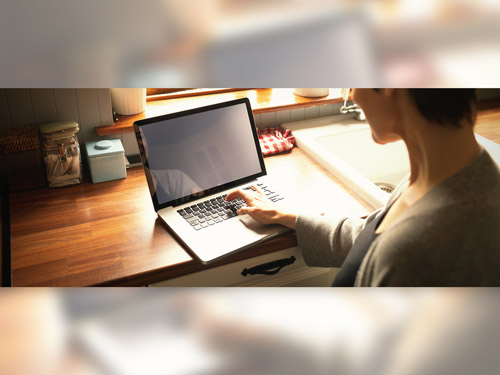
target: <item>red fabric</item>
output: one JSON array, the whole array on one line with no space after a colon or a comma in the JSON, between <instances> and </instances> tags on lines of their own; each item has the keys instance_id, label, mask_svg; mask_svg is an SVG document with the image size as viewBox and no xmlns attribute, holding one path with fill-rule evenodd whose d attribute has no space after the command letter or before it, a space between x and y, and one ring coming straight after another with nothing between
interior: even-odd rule
<instances>
[{"instance_id":1,"label":"red fabric","mask_svg":"<svg viewBox=\"0 0 500 375\"><path fill-rule=\"evenodd\" d=\"M271 155L288 151L292 149L295 143L295 139L290 130L283 130L278 127L271 127L260 130L262 129L257 129L260 144L262 153L265 156Z\"/></svg>"}]
</instances>

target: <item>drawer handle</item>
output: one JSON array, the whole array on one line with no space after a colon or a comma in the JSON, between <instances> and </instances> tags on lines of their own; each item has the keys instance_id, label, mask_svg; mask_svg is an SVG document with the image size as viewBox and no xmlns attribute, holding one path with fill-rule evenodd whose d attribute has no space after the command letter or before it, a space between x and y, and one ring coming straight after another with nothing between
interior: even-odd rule
<instances>
[{"instance_id":1,"label":"drawer handle","mask_svg":"<svg viewBox=\"0 0 500 375\"><path fill-rule=\"evenodd\" d=\"M241 273L245 278L248 274L253 275L257 274L272 275L277 274L284 266L290 265L294 263L296 259L293 255L289 258L286 258L270 262L253 267L249 269L245 268Z\"/></svg>"}]
</instances>

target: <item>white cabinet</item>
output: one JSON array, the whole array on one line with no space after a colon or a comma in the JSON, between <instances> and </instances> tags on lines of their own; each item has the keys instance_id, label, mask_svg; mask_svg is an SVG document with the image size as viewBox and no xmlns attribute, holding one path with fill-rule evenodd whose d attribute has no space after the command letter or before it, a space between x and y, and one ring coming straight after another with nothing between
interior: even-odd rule
<instances>
[{"instance_id":1,"label":"white cabinet","mask_svg":"<svg viewBox=\"0 0 500 375\"><path fill-rule=\"evenodd\" d=\"M337 271L337 269L315 267L308 267L304 262L300 249L296 247L291 248L256 257L190 274L150 285L153 287L159 286L178 287L182 286L199 287L244 286L270 286L274 287L283 286L330 286ZM289 259L295 256L295 261L291 264L285 266L275 274L271 275L256 274L243 276L242 272L245 268L248 270L256 266L283 259Z\"/></svg>"}]
</instances>

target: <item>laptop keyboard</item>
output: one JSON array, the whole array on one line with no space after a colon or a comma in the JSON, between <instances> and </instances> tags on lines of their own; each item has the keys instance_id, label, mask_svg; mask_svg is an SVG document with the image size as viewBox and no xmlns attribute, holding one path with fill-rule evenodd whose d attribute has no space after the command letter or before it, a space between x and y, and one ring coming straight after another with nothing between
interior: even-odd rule
<instances>
[{"instance_id":1,"label":"laptop keyboard","mask_svg":"<svg viewBox=\"0 0 500 375\"><path fill-rule=\"evenodd\" d=\"M240 208L246 206L245 202L239 198L229 202L225 200L227 193L213 198L176 211L196 230L200 230L232 218L238 216L237 211ZM270 201L276 202L283 199L283 198L274 191L270 189L262 183L257 184ZM244 190L253 190L253 188L249 186L244 188Z\"/></svg>"}]
</instances>

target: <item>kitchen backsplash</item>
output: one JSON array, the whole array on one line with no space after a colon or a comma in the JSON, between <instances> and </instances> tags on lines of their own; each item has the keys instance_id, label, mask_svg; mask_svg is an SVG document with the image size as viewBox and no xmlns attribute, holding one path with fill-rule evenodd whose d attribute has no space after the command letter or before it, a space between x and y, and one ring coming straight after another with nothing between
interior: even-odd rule
<instances>
[{"instance_id":1,"label":"kitchen backsplash","mask_svg":"<svg viewBox=\"0 0 500 375\"><path fill-rule=\"evenodd\" d=\"M97 136L95 127L113 124L110 89L26 89L0 89L0 128L5 129L40 124L48 122L72 120L77 122L80 126L80 130L78 134L79 140L82 145L86 142L101 139L120 138L123 144L126 155L134 155L139 153L134 133L125 133L101 137ZM257 126L262 128L279 125L286 122L307 119L339 113L341 103L313 107L293 109L255 115L255 121Z\"/></svg>"},{"instance_id":2,"label":"kitchen backsplash","mask_svg":"<svg viewBox=\"0 0 500 375\"><path fill-rule=\"evenodd\" d=\"M117 138L122 140L126 155L134 155L139 153L134 133L125 133L101 137L97 136L95 127L113 124L110 90L105 88L98 89L0 89L0 129L13 128L48 122L70 120L76 121L80 125L79 140L82 145L86 142L101 139ZM342 103L332 104L279 111L254 115L257 126L261 128L276 126L286 122L315 118L339 113ZM478 90L480 100L500 96L499 90Z\"/></svg>"}]
</instances>

